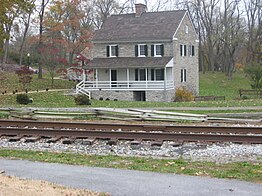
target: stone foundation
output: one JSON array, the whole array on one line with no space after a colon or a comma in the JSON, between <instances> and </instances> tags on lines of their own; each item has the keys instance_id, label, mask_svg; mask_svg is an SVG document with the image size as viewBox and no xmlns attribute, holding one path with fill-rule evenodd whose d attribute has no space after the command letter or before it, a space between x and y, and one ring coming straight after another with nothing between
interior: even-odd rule
<instances>
[{"instance_id":1,"label":"stone foundation","mask_svg":"<svg viewBox=\"0 0 262 196\"><path fill-rule=\"evenodd\" d=\"M91 98L99 100L99 99L108 100L115 100L132 101L136 101L134 95L134 91L106 91L100 90L102 91L92 91L91 94ZM146 91L146 101L159 102L172 102L175 94L175 90L169 90L167 91Z\"/></svg>"}]
</instances>

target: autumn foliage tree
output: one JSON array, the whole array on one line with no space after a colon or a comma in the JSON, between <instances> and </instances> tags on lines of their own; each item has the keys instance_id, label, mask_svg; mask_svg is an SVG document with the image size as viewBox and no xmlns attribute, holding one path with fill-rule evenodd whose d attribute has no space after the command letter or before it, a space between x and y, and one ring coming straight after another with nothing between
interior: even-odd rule
<instances>
[{"instance_id":1,"label":"autumn foliage tree","mask_svg":"<svg viewBox=\"0 0 262 196\"><path fill-rule=\"evenodd\" d=\"M65 55L69 64L72 64L74 56L82 51L82 50L91 45L90 41L92 34L90 27L85 22L86 13L82 10L80 5L82 0L68 0L64 1L58 0L59 1L54 1L50 7L45 20L45 25L47 29L46 36L52 39L52 43L54 43L62 47L65 52L64 56Z\"/></svg>"},{"instance_id":2,"label":"autumn foliage tree","mask_svg":"<svg viewBox=\"0 0 262 196\"><path fill-rule=\"evenodd\" d=\"M32 79L32 75L34 72L32 70L28 69L29 68L24 66L20 68L21 69L16 70L16 73L18 77L19 81L19 83L21 83L23 87L24 91L25 90L27 89L27 85L31 83Z\"/></svg>"},{"instance_id":3,"label":"autumn foliage tree","mask_svg":"<svg viewBox=\"0 0 262 196\"><path fill-rule=\"evenodd\" d=\"M41 64L45 65L51 77L51 85L53 89L54 81L54 77L57 69L58 71L59 67L67 65L67 62L65 58L63 58L61 54L62 54L61 50L54 44L50 44L46 45L44 46L46 47L40 48L41 60Z\"/></svg>"}]
</instances>

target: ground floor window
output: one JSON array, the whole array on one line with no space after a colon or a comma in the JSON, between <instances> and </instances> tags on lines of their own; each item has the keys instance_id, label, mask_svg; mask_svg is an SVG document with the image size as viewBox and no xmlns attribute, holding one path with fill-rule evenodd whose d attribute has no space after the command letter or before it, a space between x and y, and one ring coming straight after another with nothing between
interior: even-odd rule
<instances>
[{"instance_id":1,"label":"ground floor window","mask_svg":"<svg viewBox=\"0 0 262 196\"><path fill-rule=\"evenodd\" d=\"M186 76L187 72L186 74L186 69L181 69L181 82L186 82Z\"/></svg>"},{"instance_id":2,"label":"ground floor window","mask_svg":"<svg viewBox=\"0 0 262 196\"><path fill-rule=\"evenodd\" d=\"M151 69L151 79L152 81L157 80L157 81L162 80L164 80L164 69Z\"/></svg>"}]
</instances>

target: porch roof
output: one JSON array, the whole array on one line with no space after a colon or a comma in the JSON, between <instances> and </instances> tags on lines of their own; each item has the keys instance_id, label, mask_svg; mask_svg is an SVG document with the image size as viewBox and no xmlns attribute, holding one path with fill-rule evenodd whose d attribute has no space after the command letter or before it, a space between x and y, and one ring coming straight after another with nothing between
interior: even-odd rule
<instances>
[{"instance_id":1,"label":"porch roof","mask_svg":"<svg viewBox=\"0 0 262 196\"><path fill-rule=\"evenodd\" d=\"M146 68L160 68L165 67L168 63L173 57L119 57L115 58L95 58L88 63L88 65L84 67L85 69L96 68L138 68L142 67Z\"/></svg>"}]
</instances>

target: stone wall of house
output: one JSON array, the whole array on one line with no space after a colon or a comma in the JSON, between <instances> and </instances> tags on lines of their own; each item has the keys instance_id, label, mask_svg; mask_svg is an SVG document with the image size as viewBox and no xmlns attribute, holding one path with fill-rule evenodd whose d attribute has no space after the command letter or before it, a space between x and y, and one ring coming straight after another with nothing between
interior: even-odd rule
<instances>
[{"instance_id":1,"label":"stone wall of house","mask_svg":"<svg viewBox=\"0 0 262 196\"><path fill-rule=\"evenodd\" d=\"M131 91L112 91L103 90L99 91L92 91L91 93L91 97L94 99L100 100L98 99L103 98L103 100L109 99L110 100L116 100L114 99L118 100L129 101L133 101L133 92Z\"/></svg>"},{"instance_id":2,"label":"stone wall of house","mask_svg":"<svg viewBox=\"0 0 262 196\"><path fill-rule=\"evenodd\" d=\"M182 86L194 93L192 94L198 95L199 91L199 73L198 52L198 46L199 46L197 34L196 33L188 15L186 15L186 16L182 22L180 27L177 32L174 36L173 42L174 54L174 80L175 88L181 87ZM185 56L180 56L180 47L181 43L183 45L187 45L187 55ZM195 49L195 56L189 56L188 53L188 49L190 45L194 45ZM186 82L181 82L181 69L186 69ZM188 33L186 33L186 25L188 28Z\"/></svg>"},{"instance_id":3,"label":"stone wall of house","mask_svg":"<svg viewBox=\"0 0 262 196\"><path fill-rule=\"evenodd\" d=\"M135 45L138 44L147 44L148 46L148 57L151 57L151 45L156 44L164 44L164 56L172 56L173 54L173 47L172 42L146 42L132 43L134 42L128 43L116 43L118 42L110 44L106 43L98 43L94 44L93 51L93 58L108 58L106 55L106 47L109 45L118 45L119 49L119 53L118 57L135 57Z\"/></svg>"},{"instance_id":4,"label":"stone wall of house","mask_svg":"<svg viewBox=\"0 0 262 196\"><path fill-rule=\"evenodd\" d=\"M92 91L91 93L91 97L98 100L102 98L103 98L103 100L109 99L110 100L118 100L131 101L135 101L134 98L134 92L132 91L106 91L100 90L102 91ZM169 90L167 91L146 91L146 101L159 102L170 102L174 100L174 90Z\"/></svg>"},{"instance_id":5,"label":"stone wall of house","mask_svg":"<svg viewBox=\"0 0 262 196\"><path fill-rule=\"evenodd\" d=\"M161 102L172 102L174 99L175 91L173 90L168 90L166 91L147 91L146 94L146 101Z\"/></svg>"}]
</instances>

